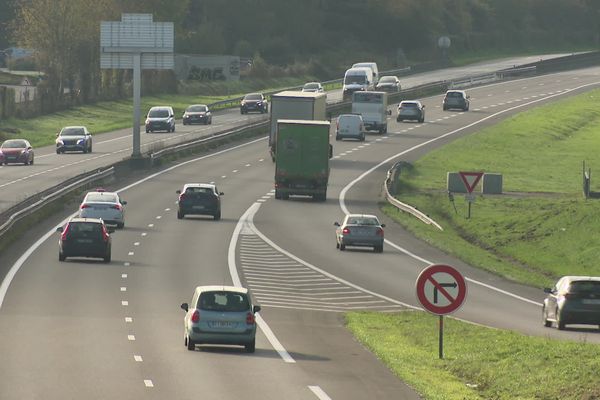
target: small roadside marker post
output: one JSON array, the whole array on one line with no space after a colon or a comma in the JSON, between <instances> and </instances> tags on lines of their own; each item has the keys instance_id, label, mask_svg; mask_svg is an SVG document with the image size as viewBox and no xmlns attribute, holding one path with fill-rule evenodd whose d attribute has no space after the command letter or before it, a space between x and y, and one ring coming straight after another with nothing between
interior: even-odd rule
<instances>
[{"instance_id":1,"label":"small roadside marker post","mask_svg":"<svg viewBox=\"0 0 600 400\"><path fill-rule=\"evenodd\" d=\"M458 172L463 182L468 193L465 197L468 203L468 212L467 219L470 219L471 215L471 204L475 201L475 197L472 193L477 184L484 174L483 172Z\"/></svg>"},{"instance_id":2,"label":"small roadside marker post","mask_svg":"<svg viewBox=\"0 0 600 400\"><path fill-rule=\"evenodd\" d=\"M466 297L467 291L466 281L462 275L454 268L450 266L441 264L436 264L428 267L423 270L418 277L415 285L417 298L424 308L431 313L439 316L439 359L443 359L443 341L444 325L443 316L451 313L457 310L463 303Z\"/></svg>"}]
</instances>

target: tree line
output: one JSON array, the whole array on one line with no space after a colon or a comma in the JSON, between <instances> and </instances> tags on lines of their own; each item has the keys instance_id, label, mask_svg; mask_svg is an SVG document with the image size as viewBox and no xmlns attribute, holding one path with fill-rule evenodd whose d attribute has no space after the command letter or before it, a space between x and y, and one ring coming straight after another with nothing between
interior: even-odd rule
<instances>
[{"instance_id":1,"label":"tree line","mask_svg":"<svg viewBox=\"0 0 600 400\"><path fill-rule=\"evenodd\" d=\"M155 21L173 21L176 32L175 48L178 53L207 54L232 54L261 60L258 66L273 65L281 67L293 65L309 65L319 78L326 79L340 75L345 67L355 61L371 59L378 61L382 67L392 67L406 59L413 61L432 61L438 54L437 41L440 36L447 36L452 40L451 54L488 51L549 49L572 46L585 47L597 46L600 40L600 1L594 0L258 0L0 0L0 46L15 45L35 49L37 67L46 74L42 89L47 94L50 104L58 104L66 92L83 102L128 96L128 74L123 71L100 71L99 66L99 25L102 20L119 20L123 12L152 13ZM154 72L171 86L173 80Z\"/></svg>"}]
</instances>

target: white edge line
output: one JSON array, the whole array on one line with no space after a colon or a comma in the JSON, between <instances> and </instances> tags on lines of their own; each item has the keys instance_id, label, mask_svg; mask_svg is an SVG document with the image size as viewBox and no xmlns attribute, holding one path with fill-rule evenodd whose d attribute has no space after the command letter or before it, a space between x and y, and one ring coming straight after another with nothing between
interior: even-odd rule
<instances>
[{"instance_id":1,"label":"white edge line","mask_svg":"<svg viewBox=\"0 0 600 400\"><path fill-rule=\"evenodd\" d=\"M237 270L236 261L236 247L243 224L257 212L260 207L260 203L253 203L240 218L233 232L228 251L228 264L229 270L234 286L242 286ZM267 338L271 345L278 353L285 363L294 363L296 362L286 350L276 337L273 332L263 318L258 314L256 317L257 324Z\"/></svg>"},{"instance_id":2,"label":"white edge line","mask_svg":"<svg viewBox=\"0 0 600 400\"><path fill-rule=\"evenodd\" d=\"M342 189L339 196L339 201L340 207L345 214L350 214L349 209L346 207L345 200L346 193L358 182L375 170L385 164L399 157L429 144L450 136L502 114L533 104L544 101L551 98L559 96L588 87L600 84L600 82L594 82L570 89L525 103L514 106L490 115L465 126L446 133L442 135L419 144L388 158L361 174ZM466 280L522 301L541 306L542 304L525 298L473 279L466 277ZM429 264L434 264L427 260L418 256L387 240L385 242L395 248L409 256L419 261Z\"/></svg>"},{"instance_id":3,"label":"white edge line","mask_svg":"<svg viewBox=\"0 0 600 400\"><path fill-rule=\"evenodd\" d=\"M308 387L316 396L319 400L333 400L318 386L313 386L309 385Z\"/></svg>"}]
</instances>

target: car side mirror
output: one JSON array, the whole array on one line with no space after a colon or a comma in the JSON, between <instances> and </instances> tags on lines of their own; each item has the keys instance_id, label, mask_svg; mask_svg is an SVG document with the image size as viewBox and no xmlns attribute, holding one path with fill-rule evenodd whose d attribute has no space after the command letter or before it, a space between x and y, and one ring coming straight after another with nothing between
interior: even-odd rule
<instances>
[{"instance_id":1,"label":"car side mirror","mask_svg":"<svg viewBox=\"0 0 600 400\"><path fill-rule=\"evenodd\" d=\"M59 137L59 133L56 133L56 137Z\"/></svg>"},{"instance_id":2,"label":"car side mirror","mask_svg":"<svg viewBox=\"0 0 600 400\"><path fill-rule=\"evenodd\" d=\"M544 288L544 293L552 293L552 289L548 288Z\"/></svg>"},{"instance_id":3,"label":"car side mirror","mask_svg":"<svg viewBox=\"0 0 600 400\"><path fill-rule=\"evenodd\" d=\"M253 313L256 313L260 311L261 310L261 306L260 305L257 305L253 306Z\"/></svg>"},{"instance_id":4,"label":"car side mirror","mask_svg":"<svg viewBox=\"0 0 600 400\"><path fill-rule=\"evenodd\" d=\"M122 205L126 205L127 203L127 201L122 200L121 203Z\"/></svg>"},{"instance_id":5,"label":"car side mirror","mask_svg":"<svg viewBox=\"0 0 600 400\"><path fill-rule=\"evenodd\" d=\"M220 192L219 195L222 196L225 194L222 192Z\"/></svg>"},{"instance_id":6,"label":"car side mirror","mask_svg":"<svg viewBox=\"0 0 600 400\"><path fill-rule=\"evenodd\" d=\"M423 110L425 107L425 105L422 105Z\"/></svg>"},{"instance_id":7,"label":"car side mirror","mask_svg":"<svg viewBox=\"0 0 600 400\"><path fill-rule=\"evenodd\" d=\"M182 307L180 308L187 312L189 309L188 303L182 303L180 307Z\"/></svg>"},{"instance_id":8,"label":"car side mirror","mask_svg":"<svg viewBox=\"0 0 600 400\"><path fill-rule=\"evenodd\" d=\"M175 116L172 114L170 114L169 117L171 117L171 118Z\"/></svg>"},{"instance_id":9,"label":"car side mirror","mask_svg":"<svg viewBox=\"0 0 600 400\"><path fill-rule=\"evenodd\" d=\"M391 110L387 110L387 115L391 115L392 113L392 111Z\"/></svg>"},{"instance_id":10,"label":"car side mirror","mask_svg":"<svg viewBox=\"0 0 600 400\"><path fill-rule=\"evenodd\" d=\"M116 231L114 227L107 227L107 232L110 234L114 233Z\"/></svg>"},{"instance_id":11,"label":"car side mirror","mask_svg":"<svg viewBox=\"0 0 600 400\"><path fill-rule=\"evenodd\" d=\"M176 194L181 194L181 190L176 190Z\"/></svg>"},{"instance_id":12,"label":"car side mirror","mask_svg":"<svg viewBox=\"0 0 600 400\"><path fill-rule=\"evenodd\" d=\"M27 150L32 150L32 148L33 147L29 146L28 145Z\"/></svg>"},{"instance_id":13,"label":"car side mirror","mask_svg":"<svg viewBox=\"0 0 600 400\"><path fill-rule=\"evenodd\" d=\"M334 222L334 224L332 225L339 227L340 226L339 222Z\"/></svg>"},{"instance_id":14,"label":"car side mirror","mask_svg":"<svg viewBox=\"0 0 600 400\"><path fill-rule=\"evenodd\" d=\"M62 233L64 229L62 226L61 227L57 227L56 231Z\"/></svg>"},{"instance_id":15,"label":"car side mirror","mask_svg":"<svg viewBox=\"0 0 600 400\"><path fill-rule=\"evenodd\" d=\"M383 228L387 227L386 226L385 223L382 223L381 226Z\"/></svg>"}]
</instances>

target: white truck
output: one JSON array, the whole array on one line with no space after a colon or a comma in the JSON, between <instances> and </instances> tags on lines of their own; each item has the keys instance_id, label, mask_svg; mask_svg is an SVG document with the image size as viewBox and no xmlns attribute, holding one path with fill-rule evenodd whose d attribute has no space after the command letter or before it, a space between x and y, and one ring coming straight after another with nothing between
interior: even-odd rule
<instances>
[{"instance_id":1,"label":"white truck","mask_svg":"<svg viewBox=\"0 0 600 400\"><path fill-rule=\"evenodd\" d=\"M277 121L282 119L291 120L326 120L326 93L312 92L286 91L271 95L270 128L269 146L272 159L275 161L275 157L277 125Z\"/></svg>"},{"instance_id":2,"label":"white truck","mask_svg":"<svg viewBox=\"0 0 600 400\"><path fill-rule=\"evenodd\" d=\"M359 91L366 91L374 89L374 81L373 70L368 67L359 67L357 68L351 68L346 71L344 75L343 86L342 90L344 99L351 98L352 93Z\"/></svg>"},{"instance_id":3,"label":"white truck","mask_svg":"<svg viewBox=\"0 0 600 400\"><path fill-rule=\"evenodd\" d=\"M358 114L362 115L365 130L375 130L382 134L387 133L387 116L392 114L387 109L388 103L387 92L363 91L358 91L353 93L352 98L352 113Z\"/></svg>"}]
</instances>

